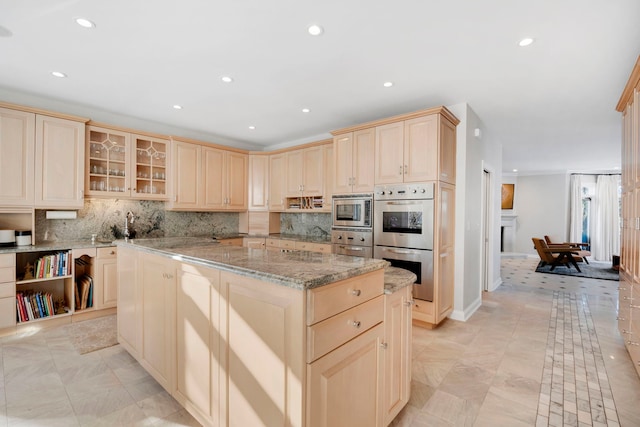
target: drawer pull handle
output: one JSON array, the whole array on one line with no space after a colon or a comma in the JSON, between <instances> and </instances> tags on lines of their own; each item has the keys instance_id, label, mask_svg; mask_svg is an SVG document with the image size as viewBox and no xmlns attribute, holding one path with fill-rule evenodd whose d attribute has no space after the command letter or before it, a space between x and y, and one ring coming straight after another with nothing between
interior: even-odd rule
<instances>
[{"instance_id":1,"label":"drawer pull handle","mask_svg":"<svg viewBox=\"0 0 640 427\"><path fill-rule=\"evenodd\" d=\"M408 302L407 300L405 304L408 306L411 306L415 304L415 301L413 300L409 300Z\"/></svg>"},{"instance_id":2,"label":"drawer pull handle","mask_svg":"<svg viewBox=\"0 0 640 427\"><path fill-rule=\"evenodd\" d=\"M356 328L359 328L361 326L361 322L359 321L353 321L352 325Z\"/></svg>"},{"instance_id":3,"label":"drawer pull handle","mask_svg":"<svg viewBox=\"0 0 640 427\"><path fill-rule=\"evenodd\" d=\"M622 329L621 333L622 332L624 334L631 334L631 332L625 329Z\"/></svg>"},{"instance_id":4,"label":"drawer pull handle","mask_svg":"<svg viewBox=\"0 0 640 427\"><path fill-rule=\"evenodd\" d=\"M628 319L621 317L617 317L616 320L620 321L624 321Z\"/></svg>"},{"instance_id":5,"label":"drawer pull handle","mask_svg":"<svg viewBox=\"0 0 640 427\"><path fill-rule=\"evenodd\" d=\"M360 296L361 294L361 290L353 290L352 293L352 295L356 296Z\"/></svg>"},{"instance_id":6,"label":"drawer pull handle","mask_svg":"<svg viewBox=\"0 0 640 427\"><path fill-rule=\"evenodd\" d=\"M623 300L627 300L632 301L635 299L630 297L625 296L624 295Z\"/></svg>"},{"instance_id":7,"label":"drawer pull handle","mask_svg":"<svg viewBox=\"0 0 640 427\"><path fill-rule=\"evenodd\" d=\"M625 290L627 290L627 288L622 287L618 287L618 291Z\"/></svg>"},{"instance_id":8,"label":"drawer pull handle","mask_svg":"<svg viewBox=\"0 0 640 427\"><path fill-rule=\"evenodd\" d=\"M627 344L633 346L640 346L640 343L631 341L627 341Z\"/></svg>"},{"instance_id":9,"label":"drawer pull handle","mask_svg":"<svg viewBox=\"0 0 640 427\"><path fill-rule=\"evenodd\" d=\"M628 307L636 309L640 309L640 305L631 305Z\"/></svg>"},{"instance_id":10,"label":"drawer pull handle","mask_svg":"<svg viewBox=\"0 0 640 427\"><path fill-rule=\"evenodd\" d=\"M388 348L388 344L386 343L381 343L380 347L381 345L381 349L382 348L386 350Z\"/></svg>"}]
</instances>

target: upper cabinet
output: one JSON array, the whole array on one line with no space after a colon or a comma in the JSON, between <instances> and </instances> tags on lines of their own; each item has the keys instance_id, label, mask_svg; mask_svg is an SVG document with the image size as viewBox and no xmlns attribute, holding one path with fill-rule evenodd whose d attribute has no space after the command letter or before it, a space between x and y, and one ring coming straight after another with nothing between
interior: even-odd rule
<instances>
[{"instance_id":1,"label":"upper cabinet","mask_svg":"<svg viewBox=\"0 0 640 427\"><path fill-rule=\"evenodd\" d=\"M432 114L376 127L375 156L375 184L390 184L406 182L417 182L441 180L455 185L455 125L446 118L439 114Z\"/></svg>"},{"instance_id":2,"label":"upper cabinet","mask_svg":"<svg viewBox=\"0 0 640 427\"><path fill-rule=\"evenodd\" d=\"M226 210L242 211L247 209L247 192L248 154L220 149L210 146L178 140L172 140L171 195L167 208L173 210L215 211Z\"/></svg>"},{"instance_id":3,"label":"upper cabinet","mask_svg":"<svg viewBox=\"0 0 640 427\"><path fill-rule=\"evenodd\" d=\"M87 127L86 138L87 143L86 162L86 195L98 197L110 197L161 200L167 199L168 153L169 141L163 138L132 133L123 130L91 125Z\"/></svg>"},{"instance_id":4,"label":"upper cabinet","mask_svg":"<svg viewBox=\"0 0 640 427\"><path fill-rule=\"evenodd\" d=\"M35 114L28 112L18 111L4 108L0 108L0 206L33 206L34 200L34 163L35 141Z\"/></svg>"},{"instance_id":5,"label":"upper cabinet","mask_svg":"<svg viewBox=\"0 0 640 427\"><path fill-rule=\"evenodd\" d=\"M66 119L36 114L35 155L35 196L34 207L39 208L67 208L78 209L84 206L84 175L85 123Z\"/></svg>"},{"instance_id":6,"label":"upper cabinet","mask_svg":"<svg viewBox=\"0 0 640 427\"><path fill-rule=\"evenodd\" d=\"M324 166L323 149L321 145L287 152L287 165L286 169L287 183L287 197L312 196L322 196L324 185Z\"/></svg>"},{"instance_id":7,"label":"upper cabinet","mask_svg":"<svg viewBox=\"0 0 640 427\"><path fill-rule=\"evenodd\" d=\"M375 136L375 128L370 128L344 134L336 135L333 140L333 160L334 164L333 187L334 194L353 193L368 193L373 192L374 184L374 158Z\"/></svg>"},{"instance_id":8,"label":"upper cabinet","mask_svg":"<svg viewBox=\"0 0 640 427\"><path fill-rule=\"evenodd\" d=\"M287 183L287 176L286 172L287 160L287 153L283 153L271 154L269 157L269 188L268 205L270 211L284 211L286 207L285 202L285 194Z\"/></svg>"},{"instance_id":9,"label":"upper cabinet","mask_svg":"<svg viewBox=\"0 0 640 427\"><path fill-rule=\"evenodd\" d=\"M254 211L268 211L269 183L269 155L263 154L249 154L249 170L248 177L249 181L248 190L248 209Z\"/></svg>"}]
</instances>

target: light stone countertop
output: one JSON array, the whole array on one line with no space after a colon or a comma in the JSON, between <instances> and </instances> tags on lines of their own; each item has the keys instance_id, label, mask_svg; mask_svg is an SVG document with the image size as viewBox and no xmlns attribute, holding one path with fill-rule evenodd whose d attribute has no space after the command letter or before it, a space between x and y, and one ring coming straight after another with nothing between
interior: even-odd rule
<instances>
[{"instance_id":1,"label":"light stone countertop","mask_svg":"<svg viewBox=\"0 0 640 427\"><path fill-rule=\"evenodd\" d=\"M64 250L95 247L97 248L115 246L115 242L107 242L97 241L92 244L90 239L84 240L60 241L47 241L38 243L35 245L25 245L4 247L0 247L0 254L11 253L19 253L30 252L47 251Z\"/></svg>"},{"instance_id":2,"label":"light stone countertop","mask_svg":"<svg viewBox=\"0 0 640 427\"><path fill-rule=\"evenodd\" d=\"M221 245L213 240L204 238L178 238L136 239L127 242L120 240L116 241L118 246L130 246L143 251L166 256L178 260L211 267L301 290L310 289L380 269L388 265L388 261L340 255L316 253L305 251L288 251L257 249Z\"/></svg>"},{"instance_id":3,"label":"light stone countertop","mask_svg":"<svg viewBox=\"0 0 640 427\"><path fill-rule=\"evenodd\" d=\"M407 286L413 285L417 281L417 276L410 271L395 267L389 266L385 268L384 291L385 294L392 294L397 291Z\"/></svg>"}]
</instances>

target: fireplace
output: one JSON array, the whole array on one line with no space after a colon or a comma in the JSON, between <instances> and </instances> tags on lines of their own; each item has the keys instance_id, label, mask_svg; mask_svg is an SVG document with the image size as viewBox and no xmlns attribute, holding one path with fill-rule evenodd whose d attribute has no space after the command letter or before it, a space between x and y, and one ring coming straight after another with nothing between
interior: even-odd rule
<instances>
[{"instance_id":1,"label":"fireplace","mask_svg":"<svg viewBox=\"0 0 640 427\"><path fill-rule=\"evenodd\" d=\"M501 252L515 252L516 225L517 226L517 215L501 215Z\"/></svg>"}]
</instances>

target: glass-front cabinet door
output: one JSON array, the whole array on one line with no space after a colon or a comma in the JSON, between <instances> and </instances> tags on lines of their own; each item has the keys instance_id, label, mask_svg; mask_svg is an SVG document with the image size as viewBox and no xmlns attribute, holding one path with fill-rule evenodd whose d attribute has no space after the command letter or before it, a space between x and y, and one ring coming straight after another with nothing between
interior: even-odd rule
<instances>
[{"instance_id":1,"label":"glass-front cabinet door","mask_svg":"<svg viewBox=\"0 0 640 427\"><path fill-rule=\"evenodd\" d=\"M115 197L130 196L129 160L128 160L130 141L129 133L91 126L87 126L87 147L86 151L88 172L86 194L94 196Z\"/></svg>"},{"instance_id":2,"label":"glass-front cabinet door","mask_svg":"<svg viewBox=\"0 0 640 427\"><path fill-rule=\"evenodd\" d=\"M132 196L138 196L135 198L156 199L167 199L167 161L169 142L170 141L141 135L131 135L135 148L134 170L135 174L135 184L132 189Z\"/></svg>"}]
</instances>

